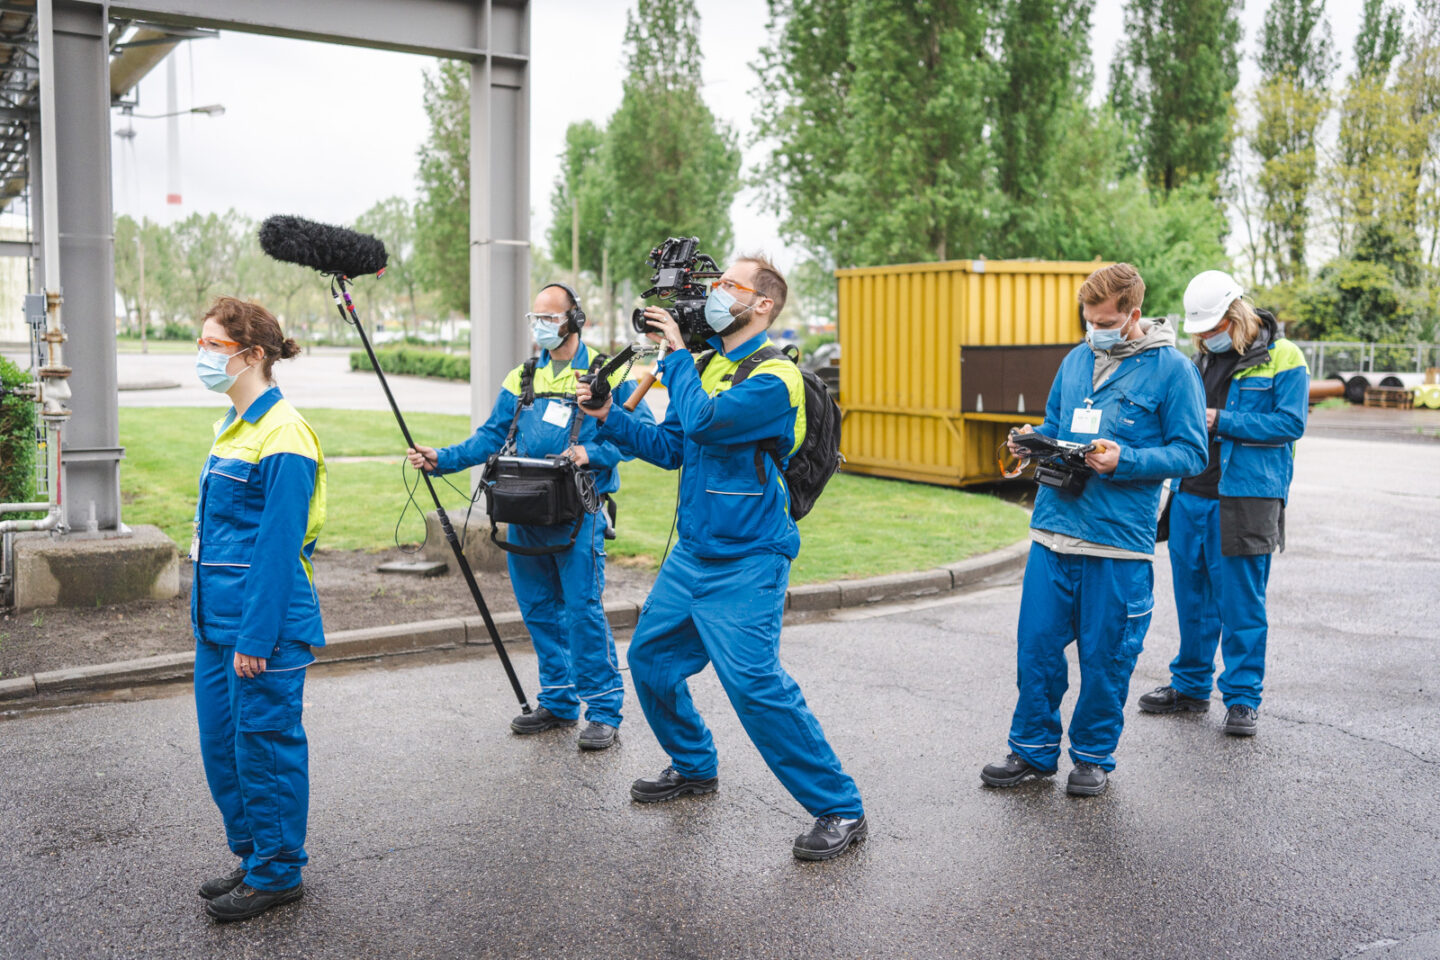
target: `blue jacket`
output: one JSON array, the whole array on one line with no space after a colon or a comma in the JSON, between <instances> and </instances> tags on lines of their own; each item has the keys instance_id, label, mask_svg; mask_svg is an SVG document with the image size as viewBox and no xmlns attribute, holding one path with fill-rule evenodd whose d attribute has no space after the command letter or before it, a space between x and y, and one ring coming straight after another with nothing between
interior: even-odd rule
<instances>
[{"instance_id":1,"label":"blue jacket","mask_svg":"<svg viewBox=\"0 0 1440 960\"><path fill-rule=\"evenodd\" d=\"M1309 373L1303 354L1291 341L1282 338L1272 341L1263 362L1237 370L1230 381L1225 409L1217 413L1216 434L1221 442L1221 478L1218 491L1222 497L1254 497L1286 499L1293 472L1296 442L1305 430L1308 415Z\"/></svg>"},{"instance_id":2,"label":"blue jacket","mask_svg":"<svg viewBox=\"0 0 1440 960\"><path fill-rule=\"evenodd\" d=\"M535 370L533 388L536 398L531 406L521 411L516 436L516 456L540 458L568 450L571 416L582 418L579 443L586 450L599 494L612 493L620 487L616 466L629 457L613 443L597 438L597 422L579 411L574 402L578 376L589 370L590 352L582 342L571 363L557 375L552 372L549 351L542 351ZM500 451L518 407L523 364L514 368L506 377L489 418L466 441L437 450L437 474L446 474L481 464ZM612 385L617 405L624 402L637 388L633 381L620 381L618 373ZM653 416L642 400L633 415L653 424Z\"/></svg>"},{"instance_id":3,"label":"blue jacket","mask_svg":"<svg viewBox=\"0 0 1440 960\"><path fill-rule=\"evenodd\" d=\"M670 400L665 421L657 426L613 405L600 434L612 438L656 466L681 470L677 527L681 540L693 554L703 558L726 559L776 552L794 560L801 541L790 512L783 472L769 455L757 455L758 443L776 438L786 463L805 436L803 381L795 364L785 357L764 361L738 385L732 387L730 377L745 358L771 341L762 333L726 353L719 337L709 340L716 352L701 375L696 369L694 356L686 350L673 351L660 362L660 372Z\"/></svg>"},{"instance_id":4,"label":"blue jacket","mask_svg":"<svg viewBox=\"0 0 1440 960\"><path fill-rule=\"evenodd\" d=\"M295 641L317 646L325 643L311 559L325 517L326 473L318 439L309 425L274 387L259 396L238 419L233 408L215 425L215 443L201 473L196 518L197 545L191 603L192 628L197 639L228 646L247 656L269 658L281 641Z\"/></svg>"},{"instance_id":5,"label":"blue jacket","mask_svg":"<svg viewBox=\"0 0 1440 960\"><path fill-rule=\"evenodd\" d=\"M1050 390L1044 422L1037 431L1053 438L1083 443L1109 438L1121 447L1119 462L1113 473L1092 475L1078 497L1044 485L1038 488L1031 526L1145 554L1153 554L1162 481L1168 478L1190 476L1203 470L1208 459L1203 384L1195 366L1172 346L1160 346L1125 358L1098 389L1093 389L1094 355L1088 342L1082 342L1066 356ZM1086 408L1086 400L1102 412L1098 433L1082 434L1071 431L1074 410Z\"/></svg>"}]
</instances>

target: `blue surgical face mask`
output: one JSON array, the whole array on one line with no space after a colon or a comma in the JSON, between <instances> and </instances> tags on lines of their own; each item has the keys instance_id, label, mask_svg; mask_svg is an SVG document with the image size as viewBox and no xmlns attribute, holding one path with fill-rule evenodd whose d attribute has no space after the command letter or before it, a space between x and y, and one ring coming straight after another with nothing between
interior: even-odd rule
<instances>
[{"instance_id":1,"label":"blue surgical face mask","mask_svg":"<svg viewBox=\"0 0 1440 960\"><path fill-rule=\"evenodd\" d=\"M238 374L231 375L226 372L229 360L243 351L228 355L218 354L201 348L196 359L196 375L208 390L224 393L237 381Z\"/></svg>"},{"instance_id":2,"label":"blue surgical face mask","mask_svg":"<svg viewBox=\"0 0 1440 960\"><path fill-rule=\"evenodd\" d=\"M1105 329L1097 330L1092 326L1089 330L1089 340L1093 349L1105 352L1110 351L1124 339L1124 324L1121 328L1113 329Z\"/></svg>"},{"instance_id":3,"label":"blue surgical face mask","mask_svg":"<svg viewBox=\"0 0 1440 960\"><path fill-rule=\"evenodd\" d=\"M552 350L560 346L565 341L560 332L560 322L536 318L531 321L532 333L538 345L545 350Z\"/></svg>"},{"instance_id":4,"label":"blue surgical face mask","mask_svg":"<svg viewBox=\"0 0 1440 960\"><path fill-rule=\"evenodd\" d=\"M736 298L722 287L718 287L709 294L706 301L705 316L707 322L716 333L720 333L734 323L739 317L732 315L731 308L738 302ZM755 304L750 304L741 312L741 316L753 308Z\"/></svg>"},{"instance_id":5,"label":"blue surgical face mask","mask_svg":"<svg viewBox=\"0 0 1440 960\"><path fill-rule=\"evenodd\" d=\"M1211 336L1204 340L1207 351L1213 354L1218 354L1231 350L1233 346L1233 340L1227 331L1222 331Z\"/></svg>"}]
</instances>

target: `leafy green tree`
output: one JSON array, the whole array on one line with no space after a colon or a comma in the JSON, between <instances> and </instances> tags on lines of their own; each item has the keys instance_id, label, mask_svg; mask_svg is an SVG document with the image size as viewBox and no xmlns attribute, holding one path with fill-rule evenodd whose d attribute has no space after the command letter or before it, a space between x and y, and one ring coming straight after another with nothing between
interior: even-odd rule
<instances>
[{"instance_id":1,"label":"leafy green tree","mask_svg":"<svg viewBox=\"0 0 1440 960\"><path fill-rule=\"evenodd\" d=\"M376 203L356 219L356 230L379 237L386 245L388 260L383 277L374 290L384 290L394 305L394 312L404 319L403 325L409 335L419 335L421 321L419 299L422 287L417 262L417 229L415 213L409 201L401 196L392 196Z\"/></svg>"},{"instance_id":2,"label":"leafy green tree","mask_svg":"<svg viewBox=\"0 0 1440 960\"><path fill-rule=\"evenodd\" d=\"M572 262L572 245L574 221L578 207L579 235L579 269L599 276L604 266L606 245L612 212L612 192L603 163L605 152L605 130L589 120L570 124L566 132L566 148L551 200L552 219L547 239L551 253L560 269L567 269Z\"/></svg>"},{"instance_id":3,"label":"leafy green tree","mask_svg":"<svg viewBox=\"0 0 1440 960\"><path fill-rule=\"evenodd\" d=\"M993 159L987 135L987 100L997 74L987 46L991 16L983 6L940 0L848 0L796 0L789 4L771 3L770 41L761 54L759 137L776 142L759 176L766 198L782 215L782 230L820 259L830 259L838 265L942 259L983 250L988 203L994 191Z\"/></svg>"},{"instance_id":4,"label":"leafy green tree","mask_svg":"<svg viewBox=\"0 0 1440 960\"><path fill-rule=\"evenodd\" d=\"M1127 0L1124 33L1112 66L1110 102L1135 138L1131 161L1168 194L1193 177L1214 189L1228 161L1231 97L1239 78L1240 0Z\"/></svg>"},{"instance_id":5,"label":"leafy green tree","mask_svg":"<svg viewBox=\"0 0 1440 960\"><path fill-rule=\"evenodd\" d=\"M170 227L169 238L173 260L163 263L164 284L170 294L167 301L180 309L171 314L180 318L180 322L198 327L204 312L214 297L223 293L232 293L237 287L237 266L246 237L254 232L252 222L232 209L221 215L195 213Z\"/></svg>"},{"instance_id":6,"label":"leafy green tree","mask_svg":"<svg viewBox=\"0 0 1440 960\"><path fill-rule=\"evenodd\" d=\"M1006 0L998 9L1000 41L994 101L998 188L1019 206L1042 200L1057 172L1054 165L1057 141L1063 136L1069 113L1084 105L1091 81L1088 27L1094 0Z\"/></svg>"},{"instance_id":7,"label":"leafy green tree","mask_svg":"<svg viewBox=\"0 0 1440 960\"><path fill-rule=\"evenodd\" d=\"M625 45L627 69L621 105L609 121L599 163L607 174L611 206L616 212L606 233L618 263L612 267L617 278L628 276L645 289L651 269L643 263L646 252L668 236L698 236L704 250L720 261L728 254L733 235L729 212L740 185L740 153L734 132L715 117L701 96L700 54L698 42L699 16L693 5L682 0L637 0L636 9L627 14Z\"/></svg>"},{"instance_id":8,"label":"leafy green tree","mask_svg":"<svg viewBox=\"0 0 1440 960\"><path fill-rule=\"evenodd\" d=\"M1337 64L1323 0L1273 0L1265 16L1259 63L1263 75L1253 98L1257 119L1248 136L1260 163L1256 181L1261 227L1260 255L1268 276L1282 284L1304 279L1307 274L1306 260L1311 194L1319 175L1318 140L1320 129L1330 109L1329 83Z\"/></svg>"},{"instance_id":9,"label":"leafy green tree","mask_svg":"<svg viewBox=\"0 0 1440 960\"><path fill-rule=\"evenodd\" d=\"M469 206L470 202L469 161L470 140L469 117L469 65L459 61L440 61L433 73L427 71L424 80L424 106L430 125L429 135L419 151L419 173L420 197L416 208L415 265L417 281L437 293L444 309L467 314L470 306L469 274L470 254Z\"/></svg>"}]
</instances>

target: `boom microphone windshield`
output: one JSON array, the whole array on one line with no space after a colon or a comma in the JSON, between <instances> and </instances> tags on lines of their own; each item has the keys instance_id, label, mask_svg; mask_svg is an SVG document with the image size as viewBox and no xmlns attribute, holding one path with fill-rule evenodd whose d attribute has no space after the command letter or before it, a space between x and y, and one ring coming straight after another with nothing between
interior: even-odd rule
<instances>
[{"instance_id":1,"label":"boom microphone windshield","mask_svg":"<svg viewBox=\"0 0 1440 960\"><path fill-rule=\"evenodd\" d=\"M311 268L326 274L337 274L351 278L378 273L384 269L389 259L384 243L376 237L345 228L324 224L293 216L276 215L266 219L259 229L259 241L264 252L274 259Z\"/></svg>"}]
</instances>

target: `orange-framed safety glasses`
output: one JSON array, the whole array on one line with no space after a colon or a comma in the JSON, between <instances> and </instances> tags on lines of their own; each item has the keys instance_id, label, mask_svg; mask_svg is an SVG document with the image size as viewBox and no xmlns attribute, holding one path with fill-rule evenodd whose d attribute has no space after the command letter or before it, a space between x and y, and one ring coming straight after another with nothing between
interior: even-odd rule
<instances>
[{"instance_id":1,"label":"orange-framed safety glasses","mask_svg":"<svg viewBox=\"0 0 1440 960\"><path fill-rule=\"evenodd\" d=\"M712 292L717 289L723 288L731 292L744 292L754 294L758 296L765 296L757 290L728 279L721 279L710 282L709 289Z\"/></svg>"},{"instance_id":2,"label":"orange-framed safety glasses","mask_svg":"<svg viewBox=\"0 0 1440 960\"><path fill-rule=\"evenodd\" d=\"M215 353L219 353L229 350L242 347L240 343L228 340L222 340L215 338L206 338L202 337L197 339L196 343L199 349Z\"/></svg>"}]
</instances>

